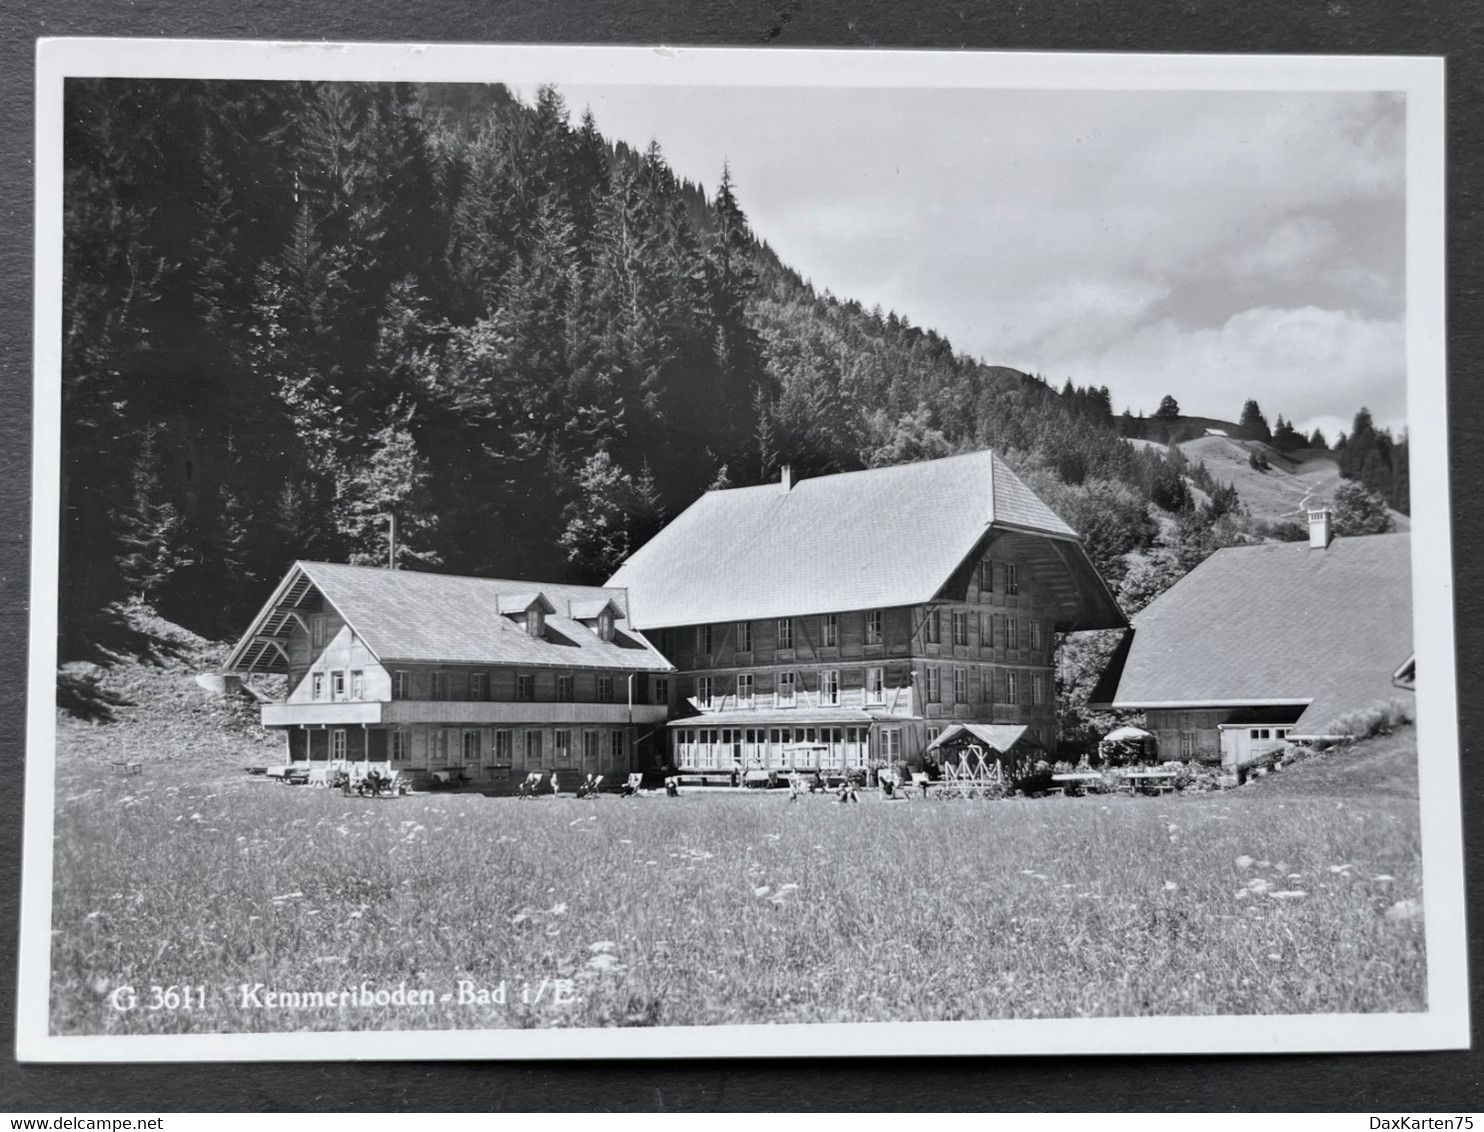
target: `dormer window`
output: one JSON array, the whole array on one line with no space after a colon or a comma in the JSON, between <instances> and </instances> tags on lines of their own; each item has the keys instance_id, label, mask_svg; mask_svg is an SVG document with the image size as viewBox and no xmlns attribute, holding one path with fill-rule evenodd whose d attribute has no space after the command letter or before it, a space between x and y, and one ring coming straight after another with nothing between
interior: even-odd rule
<instances>
[{"instance_id":1,"label":"dormer window","mask_svg":"<svg viewBox=\"0 0 1484 1132\"><path fill-rule=\"evenodd\" d=\"M570 602L566 616L579 622L603 642L613 642L616 635L616 621L623 613L610 599Z\"/></svg>"},{"instance_id":2,"label":"dormer window","mask_svg":"<svg viewBox=\"0 0 1484 1132\"><path fill-rule=\"evenodd\" d=\"M546 638L546 616L550 613L556 613L556 609L539 590L531 590L521 594L507 594L500 598L500 612L525 631L527 636L542 640Z\"/></svg>"}]
</instances>

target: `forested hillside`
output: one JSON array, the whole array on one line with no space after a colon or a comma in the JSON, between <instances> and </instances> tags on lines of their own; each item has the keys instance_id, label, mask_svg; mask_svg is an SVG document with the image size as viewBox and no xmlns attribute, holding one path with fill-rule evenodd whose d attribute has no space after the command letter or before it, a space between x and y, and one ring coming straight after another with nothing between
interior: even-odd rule
<instances>
[{"instance_id":1,"label":"forested hillside","mask_svg":"<svg viewBox=\"0 0 1484 1132\"><path fill-rule=\"evenodd\" d=\"M788 462L803 476L996 447L1088 541L1094 558L1115 583L1143 559L1126 554L1162 547L1184 566L1224 541L1247 536L1234 492L1193 508L1187 482L1202 470L1121 441L1108 389L1064 387L956 354L948 341L893 314L815 292L750 230L739 187L725 174L710 191L676 180L657 145L640 154L607 142L588 115L573 124L559 92L547 89L528 107L499 87L68 80L63 353L63 656L84 655L119 602L139 597L180 623L213 636L238 632L294 558L385 562L387 515L397 515L400 567L492 575L595 581L709 486L760 483Z\"/></svg>"}]
</instances>

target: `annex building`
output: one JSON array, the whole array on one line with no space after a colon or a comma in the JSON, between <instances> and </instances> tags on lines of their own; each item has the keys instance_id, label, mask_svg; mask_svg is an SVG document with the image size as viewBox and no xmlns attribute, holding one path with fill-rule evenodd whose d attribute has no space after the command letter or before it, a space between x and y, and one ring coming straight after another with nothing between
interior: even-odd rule
<instances>
[{"instance_id":1,"label":"annex building","mask_svg":"<svg viewBox=\"0 0 1484 1132\"><path fill-rule=\"evenodd\" d=\"M293 566L231 653L224 669L240 674L277 673L288 678L285 702L262 705L262 724L283 731L288 762L339 760L389 762L394 770L411 772L456 771L469 781L499 782L533 769L615 774L642 768L648 748L659 746L671 696L671 665L632 625L622 589L486 579L300 561Z\"/></svg>"},{"instance_id":2,"label":"annex building","mask_svg":"<svg viewBox=\"0 0 1484 1132\"><path fill-rule=\"evenodd\" d=\"M1201 759L1235 770L1290 740L1333 738L1344 716L1398 700L1410 705L1415 695L1406 663L1413 651L1409 533L1332 538L1329 512L1310 512L1310 541L1234 547L1217 551L1133 618L1132 626L1091 696L1093 707L1143 710L1164 758Z\"/></svg>"},{"instance_id":3,"label":"annex building","mask_svg":"<svg viewBox=\"0 0 1484 1132\"><path fill-rule=\"evenodd\" d=\"M680 770L780 769L802 765L836 769L923 761L930 742L952 723L974 725L1002 754L1023 745L1055 749L1054 661L1057 633L1124 627L1128 623L1073 532L991 451L937 460L795 481L787 468L777 484L708 492L629 558L607 584L627 593L630 624L649 635L677 671L669 760Z\"/></svg>"}]
</instances>

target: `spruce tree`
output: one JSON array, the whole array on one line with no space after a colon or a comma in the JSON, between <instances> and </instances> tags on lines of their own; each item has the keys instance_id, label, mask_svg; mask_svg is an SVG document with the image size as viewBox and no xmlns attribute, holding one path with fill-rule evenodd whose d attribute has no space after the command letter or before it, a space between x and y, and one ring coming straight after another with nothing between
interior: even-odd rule
<instances>
[{"instance_id":1,"label":"spruce tree","mask_svg":"<svg viewBox=\"0 0 1484 1132\"><path fill-rule=\"evenodd\" d=\"M181 545L183 523L179 511L166 495L159 476L160 458L153 428L147 428L130 472L131 496L128 506L116 515L121 554L118 559L119 572L126 580L133 596L145 603L155 603L174 573L189 560Z\"/></svg>"},{"instance_id":2,"label":"spruce tree","mask_svg":"<svg viewBox=\"0 0 1484 1132\"><path fill-rule=\"evenodd\" d=\"M442 559L432 543L438 523L430 505L426 462L420 457L410 426L410 414L399 412L373 436L369 454L348 472L335 505L335 525L347 549L348 562L360 565L387 565L389 518L396 517L397 533L395 565L437 565Z\"/></svg>"},{"instance_id":3,"label":"spruce tree","mask_svg":"<svg viewBox=\"0 0 1484 1132\"><path fill-rule=\"evenodd\" d=\"M646 465L637 480L621 470L605 450L599 450L586 460L577 474L578 494L563 512L564 526L559 542L576 577L598 583L610 575L635 548L657 532L664 519L653 477Z\"/></svg>"},{"instance_id":4,"label":"spruce tree","mask_svg":"<svg viewBox=\"0 0 1484 1132\"><path fill-rule=\"evenodd\" d=\"M1239 422L1240 426L1248 436L1266 442L1272 439L1272 435L1268 423L1257 402L1250 398L1245 401Z\"/></svg>"}]
</instances>

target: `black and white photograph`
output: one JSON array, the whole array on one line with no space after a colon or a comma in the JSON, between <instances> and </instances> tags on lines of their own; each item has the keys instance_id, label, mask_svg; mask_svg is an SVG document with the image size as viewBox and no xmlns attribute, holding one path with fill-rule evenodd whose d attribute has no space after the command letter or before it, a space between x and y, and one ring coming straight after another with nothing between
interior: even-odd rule
<instances>
[{"instance_id":1,"label":"black and white photograph","mask_svg":"<svg viewBox=\"0 0 1484 1132\"><path fill-rule=\"evenodd\" d=\"M35 511L18 1056L43 1061L910 1055L1436 1049L1468 1046L1443 325L1442 70L1439 60L660 49L346 46L52 40L39 51Z\"/></svg>"}]
</instances>

